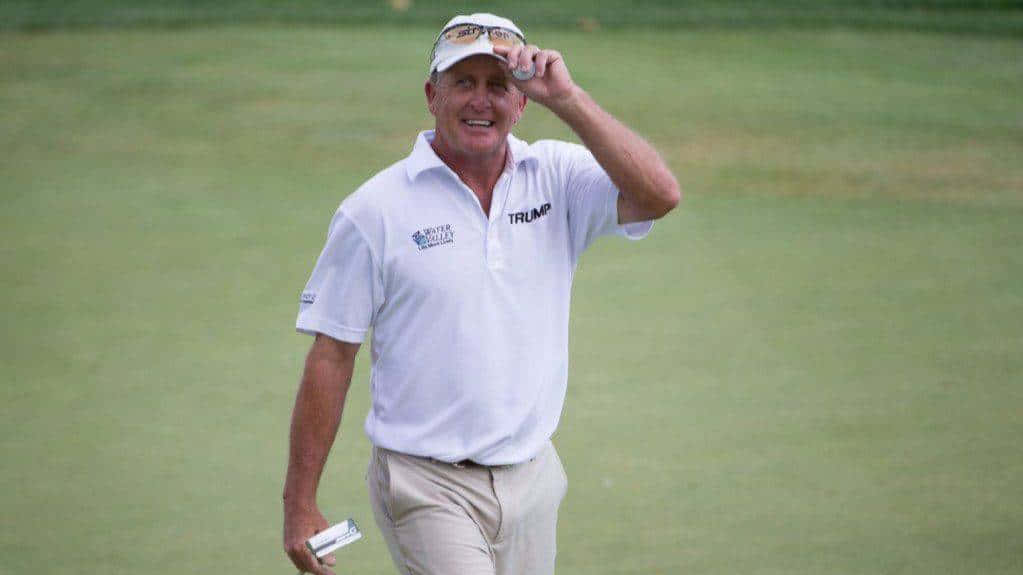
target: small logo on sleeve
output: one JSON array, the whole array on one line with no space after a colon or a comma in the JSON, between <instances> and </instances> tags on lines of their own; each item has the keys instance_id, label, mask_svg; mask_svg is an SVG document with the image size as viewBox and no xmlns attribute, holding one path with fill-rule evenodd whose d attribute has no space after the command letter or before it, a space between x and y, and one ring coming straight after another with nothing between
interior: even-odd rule
<instances>
[{"instance_id":1,"label":"small logo on sleeve","mask_svg":"<svg viewBox=\"0 0 1023 575\"><path fill-rule=\"evenodd\" d=\"M425 228L417 231L411 235L411 238L416 245L419 251L445 244L450 244L454 242L454 231L451 223L438 226Z\"/></svg>"},{"instance_id":2,"label":"small logo on sleeve","mask_svg":"<svg viewBox=\"0 0 1023 575\"><path fill-rule=\"evenodd\" d=\"M303 292L301 295L301 303L306 304L313 304L315 301L317 295L313 292Z\"/></svg>"},{"instance_id":3,"label":"small logo on sleeve","mask_svg":"<svg viewBox=\"0 0 1023 575\"><path fill-rule=\"evenodd\" d=\"M510 224L526 223L530 223L548 214L551 208L551 203L546 203L541 206L527 211L509 213Z\"/></svg>"}]
</instances>

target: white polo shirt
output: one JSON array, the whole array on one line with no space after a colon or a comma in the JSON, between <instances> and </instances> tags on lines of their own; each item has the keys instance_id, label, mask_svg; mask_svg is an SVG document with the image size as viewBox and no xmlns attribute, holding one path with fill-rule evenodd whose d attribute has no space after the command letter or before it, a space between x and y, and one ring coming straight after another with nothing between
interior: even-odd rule
<instances>
[{"instance_id":1,"label":"white polo shirt","mask_svg":"<svg viewBox=\"0 0 1023 575\"><path fill-rule=\"evenodd\" d=\"M320 333L346 342L361 342L371 326L371 407L364 428L374 446L450 462L468 459L487 465L518 463L534 456L554 433L561 414L567 384L569 308L572 278L579 256L596 237L613 233L638 240L650 230L652 222L617 225L617 190L590 152L577 144L541 140L530 145L509 135L510 160L494 189L489 219L474 194L431 149L432 131L420 133L410 156L377 174L343 201L333 218L326 243L302 295L296 328L303 333Z\"/></svg>"}]
</instances>

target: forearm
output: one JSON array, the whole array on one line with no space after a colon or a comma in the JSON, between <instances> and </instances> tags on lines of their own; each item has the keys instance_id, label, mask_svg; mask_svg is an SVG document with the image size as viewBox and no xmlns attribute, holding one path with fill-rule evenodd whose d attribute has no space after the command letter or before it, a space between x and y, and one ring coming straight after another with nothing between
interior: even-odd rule
<instances>
[{"instance_id":1,"label":"forearm","mask_svg":"<svg viewBox=\"0 0 1023 575\"><path fill-rule=\"evenodd\" d=\"M680 198L679 186L674 176L653 147L641 137L600 107L585 91L576 86L569 95L547 106L576 133L617 187L621 196L641 212L645 219L661 217L677 205Z\"/></svg>"},{"instance_id":2,"label":"forearm","mask_svg":"<svg viewBox=\"0 0 1023 575\"><path fill-rule=\"evenodd\" d=\"M354 366L354 357L339 361L317 352L315 345L306 360L305 370L296 400L291 422L289 459L284 491L285 505L313 506L320 477L340 424L345 397L350 383Z\"/></svg>"}]
</instances>

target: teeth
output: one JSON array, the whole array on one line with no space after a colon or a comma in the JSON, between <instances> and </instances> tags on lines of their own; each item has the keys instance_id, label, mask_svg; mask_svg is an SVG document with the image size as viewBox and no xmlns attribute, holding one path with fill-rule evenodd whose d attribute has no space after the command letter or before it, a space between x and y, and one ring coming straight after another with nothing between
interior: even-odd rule
<instances>
[{"instance_id":1,"label":"teeth","mask_svg":"<svg viewBox=\"0 0 1023 575\"><path fill-rule=\"evenodd\" d=\"M491 126L494 122L483 120L465 120L466 123L472 126L482 126L487 127Z\"/></svg>"}]
</instances>

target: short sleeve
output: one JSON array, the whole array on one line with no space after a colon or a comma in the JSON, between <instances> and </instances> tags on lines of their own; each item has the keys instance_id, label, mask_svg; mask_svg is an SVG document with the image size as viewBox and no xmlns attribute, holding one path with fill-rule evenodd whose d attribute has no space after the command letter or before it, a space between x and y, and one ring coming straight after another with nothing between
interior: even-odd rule
<instances>
[{"instance_id":1,"label":"short sleeve","mask_svg":"<svg viewBox=\"0 0 1023 575\"><path fill-rule=\"evenodd\" d=\"M372 248L355 223L339 210L332 221L326 243L301 296L299 311L296 324L297 331L309 334L321 333L338 340L354 343L362 342L382 302L382 283L379 265Z\"/></svg>"},{"instance_id":2,"label":"short sleeve","mask_svg":"<svg viewBox=\"0 0 1023 575\"><path fill-rule=\"evenodd\" d=\"M619 235L634 240L643 239L653 227L653 220L619 225L617 203L619 191L588 149L577 144L563 144L561 164L568 208L569 225L572 242L573 255L576 259L597 238L604 235Z\"/></svg>"}]
</instances>

